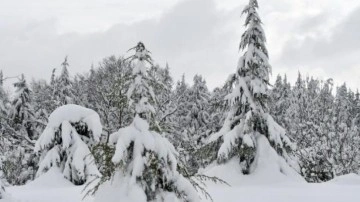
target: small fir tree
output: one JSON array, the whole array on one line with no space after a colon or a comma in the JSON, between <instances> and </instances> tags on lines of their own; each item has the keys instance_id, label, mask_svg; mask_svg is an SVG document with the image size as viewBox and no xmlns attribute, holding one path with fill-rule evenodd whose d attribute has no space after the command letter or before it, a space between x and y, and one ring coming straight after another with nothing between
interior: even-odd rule
<instances>
[{"instance_id":1,"label":"small fir tree","mask_svg":"<svg viewBox=\"0 0 360 202\"><path fill-rule=\"evenodd\" d=\"M73 85L72 80L71 82L70 76L68 70L69 63L68 62L68 58L66 55L64 62L60 65L62 66L62 70L60 76L56 79L54 84L53 99L55 100L55 104L57 107L60 106L68 104L73 104L74 102L74 98L75 98L72 85ZM54 75L54 70L53 73ZM52 81L53 83L53 78Z\"/></svg>"},{"instance_id":2,"label":"small fir tree","mask_svg":"<svg viewBox=\"0 0 360 202\"><path fill-rule=\"evenodd\" d=\"M24 75L22 75L18 82L17 81L14 85L16 89L15 91L15 95L11 103L11 107L9 113L9 117L14 129L20 133L20 139L26 140L31 145L33 144L32 140L37 138L37 133L36 135L34 124L36 120L33 107L32 98L32 92L28 86L26 81Z\"/></svg>"},{"instance_id":3,"label":"small fir tree","mask_svg":"<svg viewBox=\"0 0 360 202\"><path fill-rule=\"evenodd\" d=\"M130 107L134 109L135 115L132 123L128 126L111 135L110 142L117 145L112 161L119 166L113 180L125 182L129 184L127 190L132 191L138 187L142 190L146 201L151 201L156 200L161 201L165 201L168 195L173 195L185 201L198 201L198 195L190 182L178 172L177 153L169 141L158 133L157 127L151 127L155 111L153 106L156 101L155 95L149 81L148 70L146 66L146 62L152 64L150 53L145 47L143 43L139 42L135 48L135 55L128 58L135 62L132 73L132 82L127 93ZM95 199L101 201L101 198Z\"/></svg>"}]
</instances>

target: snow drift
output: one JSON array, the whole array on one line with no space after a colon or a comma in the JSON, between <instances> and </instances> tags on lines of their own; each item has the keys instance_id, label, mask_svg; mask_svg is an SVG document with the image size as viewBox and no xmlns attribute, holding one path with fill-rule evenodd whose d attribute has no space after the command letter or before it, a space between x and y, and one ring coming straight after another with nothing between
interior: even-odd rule
<instances>
[{"instance_id":1,"label":"snow drift","mask_svg":"<svg viewBox=\"0 0 360 202\"><path fill-rule=\"evenodd\" d=\"M216 176L226 181L232 186L239 186L254 185L269 184L289 182L298 182L305 183L305 180L280 156L276 152L271 146L269 142L265 136L259 136L257 139L257 152L256 158L254 164L255 169L248 175L244 175L238 158L234 157L224 164L218 164L215 162L208 166L200 172L205 174L209 176Z\"/></svg>"}]
</instances>

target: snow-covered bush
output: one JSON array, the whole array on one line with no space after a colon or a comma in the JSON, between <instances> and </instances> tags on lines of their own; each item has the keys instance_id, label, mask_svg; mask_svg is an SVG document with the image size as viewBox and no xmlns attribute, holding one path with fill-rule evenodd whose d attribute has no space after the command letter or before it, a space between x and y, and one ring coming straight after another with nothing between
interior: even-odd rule
<instances>
[{"instance_id":1,"label":"snow-covered bush","mask_svg":"<svg viewBox=\"0 0 360 202\"><path fill-rule=\"evenodd\" d=\"M70 104L58 108L50 115L48 124L35 145L35 152L41 152L41 157L37 174L38 176L48 171L52 167L59 167L65 178L77 185L83 184L91 178L94 177L98 177L100 174L95 164L89 148L97 142L98 142L102 132L102 128L99 116L95 111L76 105Z\"/></svg>"},{"instance_id":2,"label":"snow-covered bush","mask_svg":"<svg viewBox=\"0 0 360 202\"><path fill-rule=\"evenodd\" d=\"M31 153L23 148L19 147L8 151L4 153L3 161L0 164L0 170L2 170L2 176L6 181L8 183L12 185L22 185L29 181L34 179L37 165L38 159L35 154ZM1 178L1 172L0 175Z\"/></svg>"},{"instance_id":3,"label":"snow-covered bush","mask_svg":"<svg viewBox=\"0 0 360 202\"><path fill-rule=\"evenodd\" d=\"M300 155L299 156L301 172L302 176L304 177L306 181L313 183L321 182L325 182L330 180L334 178L333 167L333 166L329 160L330 160L327 156L328 151L321 142L316 142L314 146L303 150L299 151Z\"/></svg>"}]
</instances>

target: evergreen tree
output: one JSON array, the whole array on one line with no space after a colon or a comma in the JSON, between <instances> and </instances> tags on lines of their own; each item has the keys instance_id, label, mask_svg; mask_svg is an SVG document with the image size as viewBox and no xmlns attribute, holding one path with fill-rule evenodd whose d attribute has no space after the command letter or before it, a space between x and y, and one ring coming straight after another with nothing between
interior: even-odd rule
<instances>
[{"instance_id":1,"label":"evergreen tree","mask_svg":"<svg viewBox=\"0 0 360 202\"><path fill-rule=\"evenodd\" d=\"M360 158L360 153L358 149L356 149L360 143L360 137L355 127L353 127L354 123L351 114L353 109L351 107L351 97L349 97L349 92L345 84L344 84L338 88L337 91L334 103L333 116L332 123L334 131L329 134L331 143L331 149L336 152L332 152L333 158L333 171L336 176L350 173L359 169L359 164L355 161Z\"/></svg>"},{"instance_id":2,"label":"evergreen tree","mask_svg":"<svg viewBox=\"0 0 360 202\"><path fill-rule=\"evenodd\" d=\"M354 127L358 127L356 128L360 129L360 94L358 89L355 94L354 107L355 108L354 111L355 116L354 117Z\"/></svg>"},{"instance_id":3,"label":"evergreen tree","mask_svg":"<svg viewBox=\"0 0 360 202\"><path fill-rule=\"evenodd\" d=\"M288 83L286 74L283 79L280 75L278 75L275 83L271 91L270 92L269 108L270 112L273 116L276 122L280 124L282 126L287 129L291 124L292 120L289 120L287 116L287 111L291 105L291 92L292 94L290 82Z\"/></svg>"},{"instance_id":4,"label":"evergreen tree","mask_svg":"<svg viewBox=\"0 0 360 202\"><path fill-rule=\"evenodd\" d=\"M190 136L190 141L196 144L196 147L202 146L205 142L209 133L208 127L209 121L210 116L207 110L209 106L210 93L207 88L205 80L199 75L195 75L193 80L194 84L190 89L189 96L189 109L186 122L187 126L187 132Z\"/></svg>"},{"instance_id":5,"label":"evergreen tree","mask_svg":"<svg viewBox=\"0 0 360 202\"><path fill-rule=\"evenodd\" d=\"M298 146L301 147L307 144L306 134L303 123L305 123L306 115L307 102L306 93L306 87L305 82L302 78L302 77L299 71L298 76L295 85L292 91L291 100L291 104L288 109L287 112L287 116L291 119L293 123L290 125L288 129L290 137L291 137L296 140Z\"/></svg>"},{"instance_id":6,"label":"evergreen tree","mask_svg":"<svg viewBox=\"0 0 360 202\"><path fill-rule=\"evenodd\" d=\"M20 185L25 183L29 180L33 179L36 168L36 157L31 152L34 145L34 141L38 136L36 129L36 122L37 122L33 108L32 93L27 84L23 74L14 85L16 89L13 99L6 109L2 112L3 116L7 115L7 117L2 117L2 128L1 132L3 137L2 139L4 145L3 150L4 157L2 161L1 169L3 172L4 177L8 183L15 185Z\"/></svg>"},{"instance_id":7,"label":"evergreen tree","mask_svg":"<svg viewBox=\"0 0 360 202\"><path fill-rule=\"evenodd\" d=\"M282 91L284 87L282 78L279 74L276 79L275 83L270 93L270 97L269 108L270 111L274 117L275 120L281 124L282 122L280 121L281 111L279 101L280 103L283 101L282 96Z\"/></svg>"},{"instance_id":8,"label":"evergreen tree","mask_svg":"<svg viewBox=\"0 0 360 202\"><path fill-rule=\"evenodd\" d=\"M9 112L9 119L10 119L14 129L19 132L19 140L25 140L33 146L33 141L37 136L35 129L34 124L36 120L34 113L33 105L32 100L32 92L28 86L26 81L24 75L22 75L18 82L17 81L14 85L16 89L15 91L15 95L11 103L11 108Z\"/></svg>"},{"instance_id":9,"label":"evergreen tree","mask_svg":"<svg viewBox=\"0 0 360 202\"><path fill-rule=\"evenodd\" d=\"M158 124L160 129L161 128L162 132L169 134L173 132L173 126L171 122L171 115L177 111L172 95L172 90L173 80L170 74L168 63L165 68L160 67L159 65L151 66L149 70L149 78L150 84L153 88L157 100L154 106L156 113L155 112L156 117L155 118Z\"/></svg>"},{"instance_id":10,"label":"evergreen tree","mask_svg":"<svg viewBox=\"0 0 360 202\"><path fill-rule=\"evenodd\" d=\"M309 103L309 111L306 118L300 123L292 123L297 124L314 126L313 130L309 130L309 132L306 136L302 136L308 141L301 141L298 152L301 168L301 173L308 182L320 182L329 180L333 178L332 168L332 164L330 160L331 147L329 144L329 135L331 132L331 116L334 98L333 99L332 91L333 81L329 79L319 88L321 89L317 92L310 90L313 84L308 85L309 92L308 93L312 98L306 101Z\"/></svg>"},{"instance_id":11,"label":"evergreen tree","mask_svg":"<svg viewBox=\"0 0 360 202\"><path fill-rule=\"evenodd\" d=\"M0 72L0 110L3 111L5 110L5 103L9 102L8 101L8 96L3 87L3 83L4 79L2 69Z\"/></svg>"},{"instance_id":12,"label":"evergreen tree","mask_svg":"<svg viewBox=\"0 0 360 202\"><path fill-rule=\"evenodd\" d=\"M6 105L9 102L8 95L5 91L3 87L3 80L4 80L2 71L0 71L0 134L3 134L5 123L7 121L6 119L8 115L7 114L8 111ZM1 144L2 140L1 142L0 140L0 146ZM1 139L3 137L1 136L0 136Z\"/></svg>"},{"instance_id":13,"label":"evergreen tree","mask_svg":"<svg viewBox=\"0 0 360 202\"><path fill-rule=\"evenodd\" d=\"M188 143L190 143L189 135L186 132L187 122L187 118L189 111L189 92L190 92L188 84L185 81L185 75L183 75L181 80L177 82L176 86L170 97L171 102L168 106L170 112L168 117L167 115L166 123L169 127L170 130L165 133L166 136L169 140L175 147L179 154L179 163L181 163L185 166L187 166L187 162L189 154L189 151L193 151L192 145Z\"/></svg>"},{"instance_id":14,"label":"evergreen tree","mask_svg":"<svg viewBox=\"0 0 360 202\"><path fill-rule=\"evenodd\" d=\"M267 102L268 104L268 95L269 75L271 70L271 66L268 62L268 52L265 45L265 34L261 26L261 21L257 12L258 4L257 0L250 0L248 5L244 9L242 13L247 15L245 22L246 30L242 36L240 47L241 50L247 49L242 57L240 57L236 73L230 76L229 83L232 92L225 97L230 103L231 107L223 127L220 131L212 136L213 141L221 139L222 143L218 150L217 163L223 163L235 157L239 159L243 174L249 174L256 165L254 163L257 153L257 148L264 146L265 138L280 156L291 162L291 152L294 147L290 140L286 135L285 130L273 120L273 118L268 113Z\"/></svg>"},{"instance_id":15,"label":"evergreen tree","mask_svg":"<svg viewBox=\"0 0 360 202\"><path fill-rule=\"evenodd\" d=\"M226 112L228 108L227 102L224 101L225 97L228 93L226 88L222 87L223 88L215 88L211 94L211 96L209 102L209 108L207 109L209 114L210 114L210 124L208 124L209 130L210 130L210 134L213 133L218 132L221 128L224 122L224 117L226 117Z\"/></svg>"},{"instance_id":16,"label":"evergreen tree","mask_svg":"<svg viewBox=\"0 0 360 202\"><path fill-rule=\"evenodd\" d=\"M49 113L53 111L55 106L54 104L54 100L52 100L52 87L44 80L40 80L36 81L34 80L31 84L33 103L33 107L35 112L35 116L37 120L36 125L36 130L41 132L37 132L40 134L43 131L46 126Z\"/></svg>"},{"instance_id":17,"label":"evergreen tree","mask_svg":"<svg viewBox=\"0 0 360 202\"><path fill-rule=\"evenodd\" d=\"M210 94L207 88L205 80L199 75L195 75L193 81L193 86L190 87L188 91L186 106L187 113L184 122L185 125L182 126L182 134L186 135L182 145L184 150L182 154L183 161L187 162L188 169L190 173L196 173L200 165L201 158L196 154L197 150L205 144L207 139L210 132L209 128L210 122L210 116L208 111L209 105Z\"/></svg>"},{"instance_id":18,"label":"evergreen tree","mask_svg":"<svg viewBox=\"0 0 360 202\"><path fill-rule=\"evenodd\" d=\"M176 107L176 110L173 117L172 122L174 125L174 130L170 139L177 149L178 150L183 150L185 146L185 141L189 141L187 135L184 130L185 130L186 126L186 118L188 114L189 110L188 108L189 104L189 96L190 90L188 85L185 80L185 75L182 75L181 81L178 81L174 91L173 94L174 103Z\"/></svg>"},{"instance_id":19,"label":"evergreen tree","mask_svg":"<svg viewBox=\"0 0 360 202\"><path fill-rule=\"evenodd\" d=\"M131 61L136 61L132 71L132 80L127 94L129 99L129 106L134 110L135 114L133 121L128 127L122 128L117 132L111 135L110 142L116 144L116 150L112 160L114 163L119 165L119 169L114 176L114 180L129 183L127 190L131 190L139 188L143 191L146 201L151 201L155 199L162 202L170 194L187 201L198 201L198 196L191 183L177 171L177 155L175 150L171 143L157 132L159 128L152 126L155 110L153 106L156 101L155 95L149 81L148 70L146 66L146 62L152 64L150 53L145 47L143 43L139 42L135 48L136 54L130 57ZM101 201L103 199L99 198L95 200Z\"/></svg>"},{"instance_id":20,"label":"evergreen tree","mask_svg":"<svg viewBox=\"0 0 360 202\"><path fill-rule=\"evenodd\" d=\"M62 70L60 75L55 81L54 87L53 98L55 101L56 106L60 106L74 103L74 93L72 87L72 82L69 75L68 68L69 65L67 56L66 55L64 62L60 65L62 66ZM54 70L53 73L54 75Z\"/></svg>"}]
</instances>

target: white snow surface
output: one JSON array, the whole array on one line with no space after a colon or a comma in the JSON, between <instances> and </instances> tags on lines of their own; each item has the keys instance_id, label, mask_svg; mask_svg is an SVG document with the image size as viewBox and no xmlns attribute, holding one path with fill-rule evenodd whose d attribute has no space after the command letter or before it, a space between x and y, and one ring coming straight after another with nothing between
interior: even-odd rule
<instances>
[{"instance_id":1,"label":"white snow surface","mask_svg":"<svg viewBox=\"0 0 360 202\"><path fill-rule=\"evenodd\" d=\"M236 158L230 160L227 164L219 165L213 164L201 171L207 175L220 177L227 181L231 186L220 184L207 183L207 190L211 195L215 202L318 202L356 202L360 201L360 175L352 174L340 176L329 182L316 184L307 183L302 179L288 172L279 172L278 164L272 162L277 155L267 149L268 142L263 140L261 154L256 163L261 165L255 172L250 175L243 175L238 162ZM74 186L64 178L58 169L54 168L40 177L24 186L7 187L7 192L9 195L6 199L0 200L0 202L106 202L134 202L145 201L145 197L144 193L139 186L133 184L130 191L128 183L132 180L121 178L124 176L119 174L116 181L108 181L102 186L97 194L103 200L96 200L92 197L88 197L82 200L84 186ZM172 193L165 193L163 197L168 201L178 201ZM202 202L211 202L203 197Z\"/></svg>"},{"instance_id":2,"label":"white snow surface","mask_svg":"<svg viewBox=\"0 0 360 202\"><path fill-rule=\"evenodd\" d=\"M94 202L104 202L102 201L110 202L116 202L122 200L120 201L125 202L146 201L146 196L144 192L140 186L135 183L136 184L130 184L131 179L128 179L121 174L117 173L114 177L117 179L113 181L108 181L103 184L100 188L96 195Z\"/></svg>"},{"instance_id":3,"label":"white snow surface","mask_svg":"<svg viewBox=\"0 0 360 202\"><path fill-rule=\"evenodd\" d=\"M5 190L2 183L1 178L0 180L0 199L5 198Z\"/></svg>"},{"instance_id":4,"label":"white snow surface","mask_svg":"<svg viewBox=\"0 0 360 202\"><path fill-rule=\"evenodd\" d=\"M359 185L360 187L360 176L356 174L352 173L351 174L343 175L344 176L339 176L328 182L331 183L341 185Z\"/></svg>"},{"instance_id":5,"label":"white snow surface","mask_svg":"<svg viewBox=\"0 0 360 202\"><path fill-rule=\"evenodd\" d=\"M231 161L228 164L209 167L206 173L211 174L216 173L226 177L231 185L217 184L208 183L207 189L211 195L215 202L313 202L356 202L360 201L360 190L359 176L354 174L347 175L338 177L333 180L326 183L313 184L289 178L283 176L279 178L279 174L270 175L266 178L253 174L254 175L243 176L240 171L235 169L239 162ZM62 174L55 170L51 170L47 173L34 181L23 186L7 187L7 191L9 195L6 199L0 200L0 202L110 202L114 201L129 202L133 202L144 201L144 195L140 188L127 192L127 184L123 182L128 180L120 180L117 182L107 182L98 193L107 201L97 201L92 197L87 197L82 201L83 195L82 191L85 186L74 186L63 178ZM175 198L171 198L173 194L167 194L167 200L176 202ZM203 199L202 202L210 202L210 200Z\"/></svg>"},{"instance_id":6,"label":"white snow surface","mask_svg":"<svg viewBox=\"0 0 360 202\"><path fill-rule=\"evenodd\" d=\"M76 186L64 178L62 172L57 168L51 168L48 172L31 182L25 185L21 186L8 187L8 192L9 196L5 199L0 201L3 202L92 202L94 198L90 197L86 197L83 201L82 199L84 195L82 192L85 186Z\"/></svg>"},{"instance_id":7,"label":"white snow surface","mask_svg":"<svg viewBox=\"0 0 360 202\"><path fill-rule=\"evenodd\" d=\"M38 188L47 188L45 187L59 188L73 186L73 184L66 179L64 177L60 169L56 167L53 167L47 172L35 180L30 182L26 184L27 187Z\"/></svg>"},{"instance_id":8,"label":"white snow surface","mask_svg":"<svg viewBox=\"0 0 360 202\"><path fill-rule=\"evenodd\" d=\"M356 202L360 201L360 176L353 174L338 177L333 180L326 183L312 184L296 177L278 172L277 165L270 163L273 154L271 152L267 155L262 155L264 159L258 159L258 163L262 163L263 167L250 175L242 175L238 160L234 159L223 165L211 165L202 171L209 175L215 175L221 177L228 182L231 186L220 184L207 183L207 189L211 195L215 202L317 202ZM7 187L8 197L0 202L119 202L134 202L145 201L145 196L143 191L136 184L132 185L132 189L129 190L129 179L124 179L121 174L115 178L120 180L106 182L100 189L97 195L103 200L96 200L92 197L87 197L83 200L84 193L81 193L85 186L76 186L66 180L57 168L53 168L45 174L24 186ZM177 198L170 193L166 193L163 197L170 201L177 202ZM202 202L211 202L203 198Z\"/></svg>"},{"instance_id":9,"label":"white snow surface","mask_svg":"<svg viewBox=\"0 0 360 202\"><path fill-rule=\"evenodd\" d=\"M215 162L204 169L199 171L209 176L216 176L224 180L233 186L255 185L260 184L262 185L267 184L285 183L283 182L292 183L305 183L304 179L292 168L287 164L283 158L278 156L274 149L272 148L267 140L265 136L259 136L257 142L257 155L255 161L256 170L255 168L250 175L244 175L243 176L238 157L231 158L226 164L221 164L219 165Z\"/></svg>"}]
</instances>

